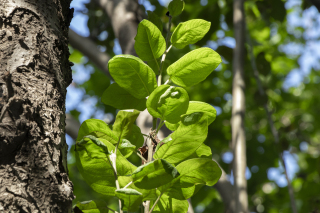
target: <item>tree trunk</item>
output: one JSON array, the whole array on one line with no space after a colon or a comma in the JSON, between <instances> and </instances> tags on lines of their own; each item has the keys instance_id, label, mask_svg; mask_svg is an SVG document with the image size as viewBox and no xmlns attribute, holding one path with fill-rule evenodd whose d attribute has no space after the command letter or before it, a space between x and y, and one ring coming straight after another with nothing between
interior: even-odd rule
<instances>
[{"instance_id":1,"label":"tree trunk","mask_svg":"<svg viewBox=\"0 0 320 213\"><path fill-rule=\"evenodd\" d=\"M65 106L66 88L72 81L70 65L68 59L69 54L68 47L68 27L73 14L69 8L71 0L48 0L44 1L32 0L0 0L0 117L0 212L71 212L71 206L73 197L73 186L67 175L67 145L65 139Z\"/></svg>"},{"instance_id":2,"label":"tree trunk","mask_svg":"<svg viewBox=\"0 0 320 213\"><path fill-rule=\"evenodd\" d=\"M234 156L233 165L234 184L235 190L235 200L236 208L235 212L240 213L248 213L248 207L247 182L245 175L246 167L247 167L246 160L246 140L244 123L245 113L245 84L244 75L245 35L245 25L244 4L244 0L235 0L233 3L234 12L233 13L234 33L236 42L236 46L233 51L233 69L232 112L232 143Z\"/></svg>"}]
</instances>

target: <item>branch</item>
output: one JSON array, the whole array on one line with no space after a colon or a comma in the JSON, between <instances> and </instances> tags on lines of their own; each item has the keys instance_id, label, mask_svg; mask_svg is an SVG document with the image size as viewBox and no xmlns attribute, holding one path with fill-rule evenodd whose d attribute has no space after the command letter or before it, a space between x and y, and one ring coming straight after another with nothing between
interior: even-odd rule
<instances>
[{"instance_id":1,"label":"branch","mask_svg":"<svg viewBox=\"0 0 320 213\"><path fill-rule=\"evenodd\" d=\"M224 170L220 167L222 171L222 174L219 180L214 186L214 188L218 191L221 196L224 203L225 209L225 213L233 213L237 212L235 210L236 205L234 197L234 188L231 184ZM220 166L219 163L218 165Z\"/></svg>"},{"instance_id":2,"label":"branch","mask_svg":"<svg viewBox=\"0 0 320 213\"><path fill-rule=\"evenodd\" d=\"M86 37L83 37L79 35L75 32L73 30L69 29L69 41L71 46L79 51L89 58L90 61L94 64L101 70L110 78L112 79L108 69L108 61L110 60L110 56L108 54L100 52L100 50L98 49L96 44L90 39Z\"/></svg>"},{"instance_id":3,"label":"branch","mask_svg":"<svg viewBox=\"0 0 320 213\"><path fill-rule=\"evenodd\" d=\"M245 92L244 69L244 57L245 49L244 47L245 39L244 0L234 0L233 6L234 10L233 14L234 32L236 42L236 46L233 52L233 83L232 98L233 96L232 104L233 102L232 111L232 144L234 155L233 167L235 194L236 208L236 212L248 212L248 204L247 185L247 181L245 175L246 167L246 140L244 124L245 112Z\"/></svg>"},{"instance_id":4,"label":"branch","mask_svg":"<svg viewBox=\"0 0 320 213\"><path fill-rule=\"evenodd\" d=\"M259 93L262 97L266 97L267 101L263 104L264 109L266 112L269 124L276 144L279 144L279 133L277 129L275 127L272 117L272 112L269 110L267 105L268 101L268 97L265 92L262 86L262 84L259 77L259 71L258 71L253 50L253 46L251 40L251 38L249 32L247 34L247 39L250 58L251 64L257 84L259 92ZM284 159L282 150L279 155L280 155L280 160L284 168L286 178L288 185L288 190L290 198L291 205L292 211L293 213L297 213L298 211L297 210L296 203L295 201L293 188L289 179L286 165Z\"/></svg>"},{"instance_id":5,"label":"branch","mask_svg":"<svg viewBox=\"0 0 320 213\"><path fill-rule=\"evenodd\" d=\"M134 48L134 44L135 42L134 37L136 36L137 32L138 25L140 21L146 15L142 11L139 6L138 1L128 1L121 0L123 1L115 0L94 0L94 2L100 6L108 15L111 20L112 26L116 37L118 38L120 46L121 46L123 54L127 54L136 55Z\"/></svg>"}]
</instances>

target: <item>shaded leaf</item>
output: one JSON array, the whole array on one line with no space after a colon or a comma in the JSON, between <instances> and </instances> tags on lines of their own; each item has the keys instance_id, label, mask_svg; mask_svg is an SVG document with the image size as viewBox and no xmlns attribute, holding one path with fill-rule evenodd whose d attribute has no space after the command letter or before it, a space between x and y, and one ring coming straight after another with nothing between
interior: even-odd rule
<instances>
[{"instance_id":1,"label":"shaded leaf","mask_svg":"<svg viewBox=\"0 0 320 213\"><path fill-rule=\"evenodd\" d=\"M122 210L132 211L136 211L138 210L141 203L142 203L142 199L143 197L141 193L134 189L130 189L126 188L127 189L122 188L115 191L115 195L121 200L122 206Z\"/></svg>"},{"instance_id":2,"label":"shaded leaf","mask_svg":"<svg viewBox=\"0 0 320 213\"><path fill-rule=\"evenodd\" d=\"M143 199L143 201L148 200L156 200L158 196L157 197L156 190L157 189L143 189L139 188L133 183L132 183L128 186L127 186L130 182L134 182L133 181L131 176L119 176L118 179L120 187L123 188L124 188L126 185L128 189L129 188L134 189L142 193Z\"/></svg>"},{"instance_id":3,"label":"shaded leaf","mask_svg":"<svg viewBox=\"0 0 320 213\"><path fill-rule=\"evenodd\" d=\"M156 205L153 211L153 212L158 213L186 213L188 210L189 204L187 200L179 200L172 198L165 194L163 194L160 199L158 203Z\"/></svg>"},{"instance_id":4,"label":"shaded leaf","mask_svg":"<svg viewBox=\"0 0 320 213\"><path fill-rule=\"evenodd\" d=\"M161 33L163 29L163 24L160 18L153 12L148 10L147 12L148 16L148 20L154 24L160 31Z\"/></svg>"},{"instance_id":5,"label":"shaded leaf","mask_svg":"<svg viewBox=\"0 0 320 213\"><path fill-rule=\"evenodd\" d=\"M127 140L126 139L122 139L120 143L118 148L124 157L127 158L135 151L136 147Z\"/></svg>"},{"instance_id":6,"label":"shaded leaf","mask_svg":"<svg viewBox=\"0 0 320 213\"><path fill-rule=\"evenodd\" d=\"M135 185L140 188L145 189L153 189L168 183L178 176L179 176L179 174L173 165L162 159L160 159L148 163L143 165L139 167L133 172L132 177Z\"/></svg>"},{"instance_id":7,"label":"shaded leaf","mask_svg":"<svg viewBox=\"0 0 320 213\"><path fill-rule=\"evenodd\" d=\"M168 8L169 12L171 16L177 16L181 14L184 9L185 4L183 0L173 0L169 3Z\"/></svg>"},{"instance_id":8,"label":"shaded leaf","mask_svg":"<svg viewBox=\"0 0 320 213\"><path fill-rule=\"evenodd\" d=\"M145 98L139 99L136 98L132 95L126 90L120 87L117 83L113 83L105 90L101 98L102 102L105 104L121 110L126 109L136 109L140 111L142 111L147 108L146 107L146 100Z\"/></svg>"}]
</instances>

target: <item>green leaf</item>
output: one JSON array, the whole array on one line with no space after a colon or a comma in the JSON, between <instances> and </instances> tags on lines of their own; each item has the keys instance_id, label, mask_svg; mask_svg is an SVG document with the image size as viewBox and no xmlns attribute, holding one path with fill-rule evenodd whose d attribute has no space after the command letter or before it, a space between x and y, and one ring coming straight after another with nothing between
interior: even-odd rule
<instances>
[{"instance_id":1,"label":"green leaf","mask_svg":"<svg viewBox=\"0 0 320 213\"><path fill-rule=\"evenodd\" d=\"M86 120L81 124L76 141L78 141L82 140L84 136L90 135L90 133L95 132L100 132L110 136L111 137L115 139L117 138L113 135L112 131L104 121L97 119L89 119L87 120Z\"/></svg>"},{"instance_id":2,"label":"green leaf","mask_svg":"<svg viewBox=\"0 0 320 213\"><path fill-rule=\"evenodd\" d=\"M171 16L177 16L181 14L184 9L185 4L183 0L174 0L170 2L168 6L168 9Z\"/></svg>"},{"instance_id":3,"label":"green leaf","mask_svg":"<svg viewBox=\"0 0 320 213\"><path fill-rule=\"evenodd\" d=\"M166 120L172 123L176 123L180 121L180 115L184 114L188 110L189 98L188 94L183 88L167 85L161 85L150 95L147 101L147 107L148 111L152 116L160 118L163 120Z\"/></svg>"},{"instance_id":4,"label":"green leaf","mask_svg":"<svg viewBox=\"0 0 320 213\"><path fill-rule=\"evenodd\" d=\"M164 144L170 142L172 140L171 135L171 134L165 138L158 143L156 148L155 152Z\"/></svg>"},{"instance_id":5,"label":"green leaf","mask_svg":"<svg viewBox=\"0 0 320 213\"><path fill-rule=\"evenodd\" d=\"M113 78L118 85L124 89L137 99L142 99L150 95L157 86L156 77L152 69L147 65L143 61L137 57L129 55L118 55L109 60L108 64L110 73Z\"/></svg>"},{"instance_id":6,"label":"green leaf","mask_svg":"<svg viewBox=\"0 0 320 213\"><path fill-rule=\"evenodd\" d=\"M143 197L141 193L134 189L130 189L126 188L127 189L122 188L115 191L115 195L121 200L122 206L122 210L132 211L136 211L138 210L140 205L142 202Z\"/></svg>"},{"instance_id":7,"label":"green leaf","mask_svg":"<svg viewBox=\"0 0 320 213\"><path fill-rule=\"evenodd\" d=\"M165 40L157 26L156 26L151 22L145 19L139 23L136 37L135 38L135 42L134 47L138 56L144 61L154 61L154 63L157 63L157 59L165 52L166 48L166 44ZM157 67L160 67L159 63Z\"/></svg>"},{"instance_id":8,"label":"green leaf","mask_svg":"<svg viewBox=\"0 0 320 213\"><path fill-rule=\"evenodd\" d=\"M152 190L138 188L133 182L132 177L130 176L119 176L118 179L120 187L123 188L124 188L126 185L128 189L129 188L134 189L142 193L143 197L143 201L150 200L156 200L158 196L157 197L156 190L157 189L150 189ZM128 187L127 185L130 183L130 184Z\"/></svg>"},{"instance_id":9,"label":"green leaf","mask_svg":"<svg viewBox=\"0 0 320 213\"><path fill-rule=\"evenodd\" d=\"M154 24L160 31L161 33L163 30L163 24L160 18L153 12L148 10L147 12L148 16L148 20Z\"/></svg>"},{"instance_id":10,"label":"green leaf","mask_svg":"<svg viewBox=\"0 0 320 213\"><path fill-rule=\"evenodd\" d=\"M167 191L163 194L169 195L167 196L180 200L185 200L191 197L197 193L203 186L203 184L200 184L194 185L190 187L182 188L177 184L175 186L174 184L169 187L171 188L164 189ZM161 191L162 189L160 186L159 190ZM165 187L167 186L163 186L163 188Z\"/></svg>"},{"instance_id":11,"label":"green leaf","mask_svg":"<svg viewBox=\"0 0 320 213\"><path fill-rule=\"evenodd\" d=\"M116 135L118 138L125 139L123 138L127 139L127 136L131 134L133 127L134 123L140 112L136 110L121 110L117 113L116 117L115 122L113 126L113 131L115 136Z\"/></svg>"},{"instance_id":12,"label":"green leaf","mask_svg":"<svg viewBox=\"0 0 320 213\"><path fill-rule=\"evenodd\" d=\"M144 142L144 138L139 127L138 126L134 124L133 126L132 124L131 131L130 130L129 134L127 134L125 138L131 142L131 143L137 147L141 147L142 146Z\"/></svg>"},{"instance_id":13,"label":"green leaf","mask_svg":"<svg viewBox=\"0 0 320 213\"><path fill-rule=\"evenodd\" d=\"M100 158L107 157L107 155L111 154L108 149L108 148L100 139L95 137L91 135L87 135L89 136L85 136L81 141L77 143L78 146L88 142L91 141L98 147L93 146L89 147L91 146L86 147L86 149L88 153L91 158ZM92 149L87 149L90 147Z\"/></svg>"},{"instance_id":14,"label":"green leaf","mask_svg":"<svg viewBox=\"0 0 320 213\"><path fill-rule=\"evenodd\" d=\"M95 137L100 139L104 139L111 143L111 144L115 145L117 144L119 139L118 140L118 136L117 138L112 131L108 132L107 134L102 132L96 131L92 132L90 132L89 135L91 135Z\"/></svg>"},{"instance_id":15,"label":"green leaf","mask_svg":"<svg viewBox=\"0 0 320 213\"><path fill-rule=\"evenodd\" d=\"M168 67L167 72L172 82L180 86L185 87L192 86L202 81L221 63L221 59L220 55L213 50L209 48L200 48L190 52Z\"/></svg>"},{"instance_id":16,"label":"green leaf","mask_svg":"<svg viewBox=\"0 0 320 213\"><path fill-rule=\"evenodd\" d=\"M127 158L135 151L136 147L127 140L126 139L122 139L121 143L120 141L119 147L118 147L120 151L125 158Z\"/></svg>"},{"instance_id":17,"label":"green leaf","mask_svg":"<svg viewBox=\"0 0 320 213\"><path fill-rule=\"evenodd\" d=\"M165 121L165 124L168 129L172 131L174 131L180 126L180 122L173 124L167 121Z\"/></svg>"},{"instance_id":18,"label":"green leaf","mask_svg":"<svg viewBox=\"0 0 320 213\"><path fill-rule=\"evenodd\" d=\"M149 67L154 71L155 75L159 75L159 71L160 67L159 69L160 59L156 59L158 60L149 61L147 62Z\"/></svg>"},{"instance_id":19,"label":"green leaf","mask_svg":"<svg viewBox=\"0 0 320 213\"><path fill-rule=\"evenodd\" d=\"M103 94L101 99L104 104L109 105L113 107L121 110L126 109L136 109L140 111L142 111L146 109L146 100L145 98L139 99L136 98L124 89L120 87L117 83L113 83L105 90Z\"/></svg>"},{"instance_id":20,"label":"green leaf","mask_svg":"<svg viewBox=\"0 0 320 213\"><path fill-rule=\"evenodd\" d=\"M76 212L78 212L74 209L80 210L84 213L108 213L109 211L105 202L97 200L92 200L88 201L78 202L73 208L75 213Z\"/></svg>"},{"instance_id":21,"label":"green leaf","mask_svg":"<svg viewBox=\"0 0 320 213\"><path fill-rule=\"evenodd\" d=\"M97 192L105 195L114 196L114 192L116 188L115 183L114 173L113 169L108 160L109 156L104 157L102 153L101 155L96 154L94 159L90 156L90 152L104 151L96 145L91 141L87 142L76 146L76 154L75 152L76 162L77 166L80 173L90 187ZM129 162L126 158L122 156L121 152L118 149L116 163L118 175L122 176L131 174L137 168ZM115 152L115 147L111 143L104 139L99 138L99 140L105 144L110 152Z\"/></svg>"},{"instance_id":22,"label":"green leaf","mask_svg":"<svg viewBox=\"0 0 320 213\"><path fill-rule=\"evenodd\" d=\"M195 184L204 184L210 186L212 186L220 179L222 172L219 166L216 162L211 159L203 158L197 158L195 159L191 159L183 162L178 165L177 168L180 174L179 178L176 180L174 184L184 188L193 186Z\"/></svg>"},{"instance_id":23,"label":"green leaf","mask_svg":"<svg viewBox=\"0 0 320 213\"><path fill-rule=\"evenodd\" d=\"M211 25L211 23L201 19L194 19L188 21L179 23L179 24L175 29L171 37L171 41L172 45L179 49L181 49L190 44L194 44L198 41L202 39L209 30Z\"/></svg>"},{"instance_id":24,"label":"green leaf","mask_svg":"<svg viewBox=\"0 0 320 213\"><path fill-rule=\"evenodd\" d=\"M211 159L205 158L197 158L193 159L187 160L178 165L177 168L181 175L175 179L170 183L158 188L161 192L166 194L173 198L183 200L189 198L197 192L202 185L213 186L219 179L222 173L220 168L216 162Z\"/></svg>"},{"instance_id":25,"label":"green leaf","mask_svg":"<svg viewBox=\"0 0 320 213\"><path fill-rule=\"evenodd\" d=\"M188 109L186 113L187 114L191 114L195 112L204 112L208 119L208 125L210 125L216 118L216 111L214 107L209 104L208 104L204 102L195 101L191 101L190 100Z\"/></svg>"},{"instance_id":26,"label":"green leaf","mask_svg":"<svg viewBox=\"0 0 320 213\"><path fill-rule=\"evenodd\" d=\"M143 165L139 167L133 172L132 176L134 184L138 187L144 189L153 189L166 184L170 182L179 175L179 174L173 165L162 159L160 159L148 163Z\"/></svg>"},{"instance_id":27,"label":"green leaf","mask_svg":"<svg viewBox=\"0 0 320 213\"><path fill-rule=\"evenodd\" d=\"M154 159L164 159L170 163L175 164L182 161L192 155L204 141L206 139L208 131L207 118L202 112L199 112L187 115L183 118L179 127L172 135L172 140L169 142L163 145L155 152Z\"/></svg>"},{"instance_id":28,"label":"green leaf","mask_svg":"<svg viewBox=\"0 0 320 213\"><path fill-rule=\"evenodd\" d=\"M158 203L156 205L153 211L155 213L186 213L188 210L189 205L187 200L179 200L172 198L165 194L163 194L160 199Z\"/></svg>"}]
</instances>

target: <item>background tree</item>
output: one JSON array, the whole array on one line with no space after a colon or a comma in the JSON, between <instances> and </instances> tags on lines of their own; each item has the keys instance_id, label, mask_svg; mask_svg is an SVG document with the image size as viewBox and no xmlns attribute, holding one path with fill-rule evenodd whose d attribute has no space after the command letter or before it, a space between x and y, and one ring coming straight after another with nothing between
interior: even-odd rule
<instances>
[{"instance_id":1,"label":"background tree","mask_svg":"<svg viewBox=\"0 0 320 213\"><path fill-rule=\"evenodd\" d=\"M73 186L68 177L67 162L67 145L65 139L65 107L66 87L72 82L68 47L68 29L72 16L72 12L69 8L70 1L18 1L8 0L0 2L0 108L0 186L0 212L71 212L71 206L73 198Z\"/></svg>"},{"instance_id":2,"label":"background tree","mask_svg":"<svg viewBox=\"0 0 320 213\"><path fill-rule=\"evenodd\" d=\"M285 174L280 162L283 154L288 170L288 176L291 181L298 212L319 212L319 193L320 187L319 164L320 124L316 117L318 112L320 83L319 66L319 12L309 1L287 1L273 0L271 1L244 1L246 28L245 37L252 41L245 44L244 65L246 92L246 111L245 122L247 163L246 174L248 185L248 208L250 212L292 212ZM180 50L173 48L167 58L171 63L195 47L206 46L211 47L224 57L223 63L217 72L213 72L204 82L187 90L191 99L210 103L217 109L218 115L216 120L209 128L208 138L205 143L212 148L214 159L218 161L226 173L216 186L217 191L209 187L204 187L193 198L191 202L196 212L232 212L235 204L232 194L232 158L231 127L230 123L232 104L232 51L235 46L233 16L233 1L229 0L218 1L214 0L186 1L185 11L177 18L173 20L173 30L179 22L197 18L205 19L212 22L210 30L206 37L197 43ZM107 59L118 53L128 53L128 47L123 42L133 41L135 34L134 30L124 31L127 38L121 37L122 30L127 28L121 20L128 18L132 26L139 23L146 15L143 8L154 9L155 13L161 17L162 21L167 22L165 1L149 0L139 1L140 7L136 1L95 0L87 3L81 12L87 15L90 35L86 38L78 36L78 43L76 43L76 34L69 39L73 48L71 57L74 62L78 62L74 67L74 82L69 89L69 97L75 104L67 108L73 117L82 121L89 117L105 118L111 124L117 112L112 107L104 106L99 98L109 85L110 79L102 72L107 72ZM75 185L76 202L102 196L93 192L81 179L74 164L73 152L71 147L69 166L71 178ZM151 120L142 114L138 123L145 134L151 128ZM274 130L278 131L279 143L275 143ZM83 39L90 40L91 46L81 49L82 44L90 44ZM77 105L76 100L82 99L85 104ZM67 129L71 136L74 125ZM120 15L120 22L112 20ZM110 204L118 201L109 199ZM259 88L263 89L264 93L259 93ZM270 123L270 117L273 123L273 129ZM255 78L254 71L259 71ZM164 27L164 34L168 27Z\"/></svg>"}]
</instances>

